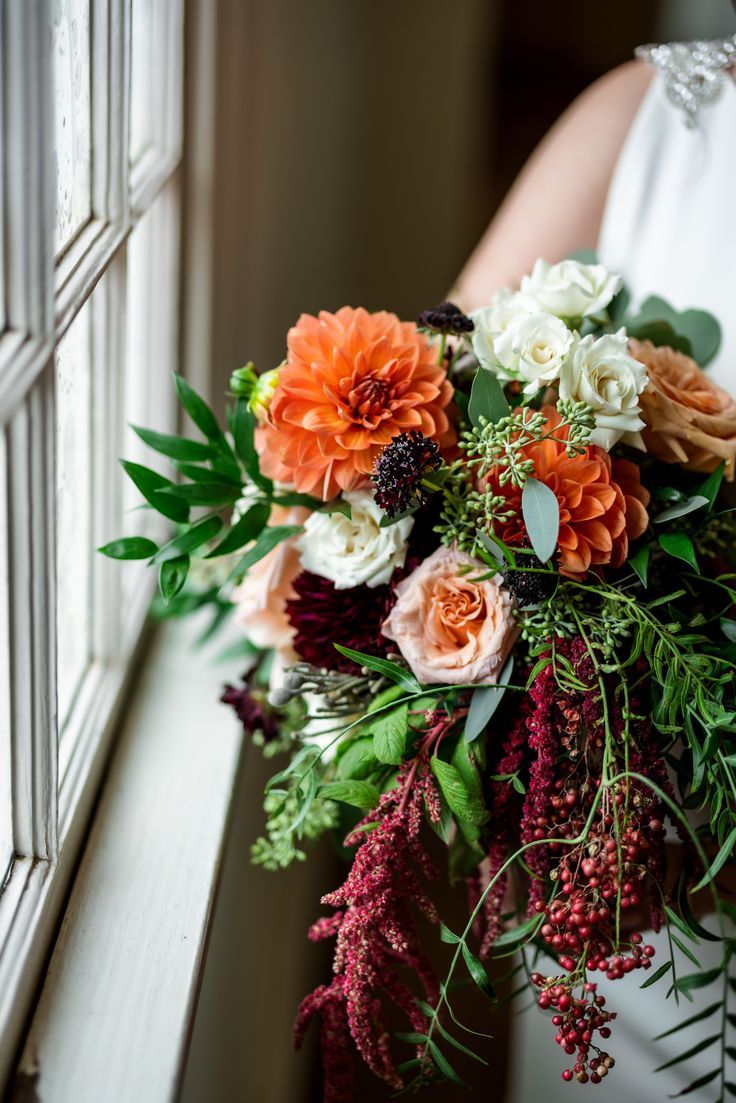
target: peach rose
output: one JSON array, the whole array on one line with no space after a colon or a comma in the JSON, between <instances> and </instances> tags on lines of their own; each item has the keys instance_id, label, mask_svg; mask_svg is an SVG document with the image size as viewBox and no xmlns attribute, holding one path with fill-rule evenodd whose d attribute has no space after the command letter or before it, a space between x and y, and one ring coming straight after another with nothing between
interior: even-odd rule
<instances>
[{"instance_id":1,"label":"peach rose","mask_svg":"<svg viewBox=\"0 0 736 1103\"><path fill-rule=\"evenodd\" d=\"M647 451L659 460L670 463L677 463L695 472L711 472L723 459L726 463L725 476L729 481L733 481L736 456L736 402L727 392L710 380L691 358L668 347L656 347L646 340L642 342L632 339L630 345L632 355L646 366L649 377L648 389L639 396L646 427L642 434Z\"/></svg>"},{"instance_id":2,"label":"peach rose","mask_svg":"<svg viewBox=\"0 0 736 1103\"><path fill-rule=\"evenodd\" d=\"M232 600L237 606L235 617L245 630L246 638L255 646L262 649L276 648L284 662L295 662L297 657L290 644L294 634L286 613L286 601L297 596L292 583L302 569L294 537L279 544L251 568L239 586L233 591ZM301 507L288 509L274 505L269 521L270 526L285 524L302 524L309 512Z\"/></svg>"},{"instance_id":3,"label":"peach rose","mask_svg":"<svg viewBox=\"0 0 736 1103\"><path fill-rule=\"evenodd\" d=\"M382 634L395 642L418 680L426 684L485 684L495 684L518 633L512 615L513 602L508 592L502 588L500 575L484 581L473 581L473 577L486 572L486 567L468 555L453 548L440 547L409 576L396 586L397 601L382 627ZM468 574L459 574L460 569L470 567Z\"/></svg>"}]
</instances>

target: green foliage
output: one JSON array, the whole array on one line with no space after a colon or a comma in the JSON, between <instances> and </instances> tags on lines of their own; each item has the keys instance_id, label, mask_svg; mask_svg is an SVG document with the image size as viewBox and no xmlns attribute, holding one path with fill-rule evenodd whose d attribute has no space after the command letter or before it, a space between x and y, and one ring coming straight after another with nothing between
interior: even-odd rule
<instances>
[{"instance_id":1,"label":"green foliage","mask_svg":"<svg viewBox=\"0 0 736 1103\"><path fill-rule=\"evenodd\" d=\"M560 519L559 503L555 494L547 485L528 475L525 481L522 493L522 511L524 522L533 550L541 563L547 563L555 552L559 533Z\"/></svg>"}]
</instances>

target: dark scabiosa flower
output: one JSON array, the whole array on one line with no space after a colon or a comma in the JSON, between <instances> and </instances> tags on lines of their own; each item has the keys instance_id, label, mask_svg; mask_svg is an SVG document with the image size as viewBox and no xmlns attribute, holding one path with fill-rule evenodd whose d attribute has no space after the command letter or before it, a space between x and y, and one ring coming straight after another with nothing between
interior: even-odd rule
<instances>
[{"instance_id":1,"label":"dark scabiosa flower","mask_svg":"<svg viewBox=\"0 0 736 1103\"><path fill-rule=\"evenodd\" d=\"M443 466L437 442L412 429L395 437L379 456L374 469L375 502L391 517L427 503L432 493L424 485L423 481L429 474Z\"/></svg>"},{"instance_id":2,"label":"dark scabiosa flower","mask_svg":"<svg viewBox=\"0 0 736 1103\"><path fill-rule=\"evenodd\" d=\"M554 591L558 580L555 574L548 572L513 570L503 571L504 586L515 598L519 607L535 605L550 597ZM541 567L541 563L536 559L527 565Z\"/></svg>"},{"instance_id":3,"label":"dark scabiosa flower","mask_svg":"<svg viewBox=\"0 0 736 1103\"><path fill-rule=\"evenodd\" d=\"M245 676L240 687L225 685L220 699L222 703L232 707L243 727L245 733L252 736L256 732L261 732L266 743L276 738L278 731L276 720L273 713L261 698L261 693L253 688Z\"/></svg>"},{"instance_id":4,"label":"dark scabiosa flower","mask_svg":"<svg viewBox=\"0 0 736 1103\"><path fill-rule=\"evenodd\" d=\"M305 570L294 580L293 587L299 597L286 602L287 615L295 633L293 647L301 659L319 668L355 673L355 664L337 651L334 643L368 654L386 656L394 645L381 634L381 627L396 600L392 586L403 577L404 571L395 571L390 583L372 588L362 585L353 588L337 590L331 581Z\"/></svg>"},{"instance_id":5,"label":"dark scabiosa flower","mask_svg":"<svg viewBox=\"0 0 736 1103\"><path fill-rule=\"evenodd\" d=\"M459 335L469 333L474 330L474 322L466 315L453 302L444 302L436 306L424 311L419 315L417 323L420 327L446 334L454 334Z\"/></svg>"}]
</instances>

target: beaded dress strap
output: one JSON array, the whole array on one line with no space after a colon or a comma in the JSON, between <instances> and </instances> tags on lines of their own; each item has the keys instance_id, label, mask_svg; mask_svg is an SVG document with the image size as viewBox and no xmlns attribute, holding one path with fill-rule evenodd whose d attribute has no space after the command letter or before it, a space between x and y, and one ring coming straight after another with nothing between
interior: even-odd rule
<instances>
[{"instance_id":1,"label":"beaded dress strap","mask_svg":"<svg viewBox=\"0 0 736 1103\"><path fill-rule=\"evenodd\" d=\"M667 97L674 106L682 111L685 125L690 128L696 126L701 110L715 103L721 96L728 80L727 70L736 63L736 34L728 38L711 41L696 41L688 43L651 44L636 48L635 55L651 64L661 73Z\"/></svg>"}]
</instances>

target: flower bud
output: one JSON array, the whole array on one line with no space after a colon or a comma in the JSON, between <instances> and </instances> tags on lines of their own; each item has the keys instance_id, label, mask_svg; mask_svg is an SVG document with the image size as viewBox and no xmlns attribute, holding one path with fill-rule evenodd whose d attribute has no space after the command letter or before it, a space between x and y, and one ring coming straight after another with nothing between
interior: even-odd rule
<instances>
[{"instance_id":1,"label":"flower bud","mask_svg":"<svg viewBox=\"0 0 736 1103\"><path fill-rule=\"evenodd\" d=\"M278 384L279 369L273 369L258 376L251 391L249 401L249 408L259 422L267 422L269 418L269 409Z\"/></svg>"},{"instance_id":2,"label":"flower bud","mask_svg":"<svg viewBox=\"0 0 736 1103\"><path fill-rule=\"evenodd\" d=\"M232 394L238 397L250 398L258 382L258 376L253 362L249 361L245 366L237 369L231 373L229 384L230 390Z\"/></svg>"}]
</instances>

